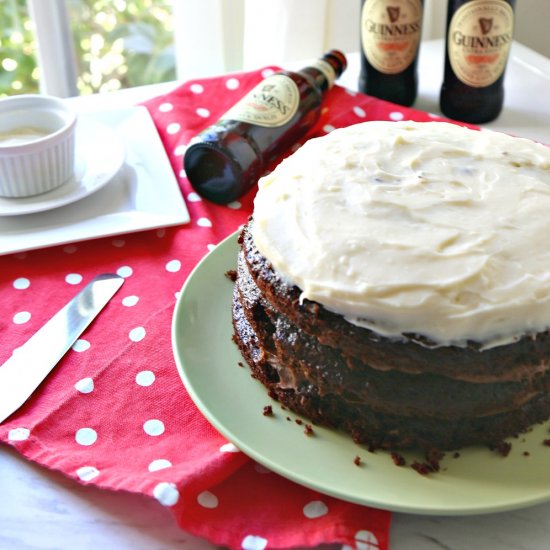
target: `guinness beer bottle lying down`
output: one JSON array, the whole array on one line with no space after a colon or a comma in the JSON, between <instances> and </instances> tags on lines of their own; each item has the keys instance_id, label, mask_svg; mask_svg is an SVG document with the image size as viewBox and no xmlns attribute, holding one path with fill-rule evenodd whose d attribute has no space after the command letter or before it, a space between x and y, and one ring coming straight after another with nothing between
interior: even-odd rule
<instances>
[{"instance_id":1,"label":"guinness beer bottle lying down","mask_svg":"<svg viewBox=\"0 0 550 550\"><path fill-rule=\"evenodd\" d=\"M226 204L236 199L248 191L275 161L280 158L312 128L319 118L323 96L347 67L346 55L337 50L331 50L314 63L296 72L280 71L266 78L246 95L214 124L192 139L184 155L184 169L190 183L199 194L215 203Z\"/></svg>"},{"instance_id":2,"label":"guinness beer bottle lying down","mask_svg":"<svg viewBox=\"0 0 550 550\"><path fill-rule=\"evenodd\" d=\"M503 81L513 34L515 0L449 0L448 4L444 77L440 97L440 106L443 113L450 118L470 123L480 123L492 121L500 114L504 99L504 90Z\"/></svg>"},{"instance_id":3,"label":"guinness beer bottle lying down","mask_svg":"<svg viewBox=\"0 0 550 550\"><path fill-rule=\"evenodd\" d=\"M360 36L361 40L361 67L359 79L359 90L363 93L406 106L412 105L416 98L418 86L418 55L421 33L423 10L423 0L362 0Z\"/></svg>"}]
</instances>

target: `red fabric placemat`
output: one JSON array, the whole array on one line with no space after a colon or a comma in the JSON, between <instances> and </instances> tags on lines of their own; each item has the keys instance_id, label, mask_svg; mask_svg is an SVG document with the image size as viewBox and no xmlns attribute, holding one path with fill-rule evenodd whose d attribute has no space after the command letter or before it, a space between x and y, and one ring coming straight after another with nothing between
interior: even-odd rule
<instances>
[{"instance_id":1,"label":"red fabric placemat","mask_svg":"<svg viewBox=\"0 0 550 550\"><path fill-rule=\"evenodd\" d=\"M15 447L24 457L85 483L113 490L124 490L151 495L164 505L171 507L179 524L187 531L226 547L253 549L304 546L335 542L372 549L387 549L390 513L340 501L297 485L259 467L215 431L197 409L183 388L173 360L170 337L171 319L177 295L190 271L212 247L243 224L251 212L255 189L228 206L220 206L201 200L192 190L182 170L183 151L190 138L222 114L261 79L269 69L185 83L168 94L145 103L161 136L190 213L191 223L175 228L161 229L0 257L0 298L3 313L0 319L0 364L94 276L102 272L117 272L125 277L125 285L81 337L41 387L22 408L0 427L0 441ZM321 119L309 136L320 135L335 128L367 120L432 120L430 115L335 87L326 98Z\"/></svg>"}]
</instances>

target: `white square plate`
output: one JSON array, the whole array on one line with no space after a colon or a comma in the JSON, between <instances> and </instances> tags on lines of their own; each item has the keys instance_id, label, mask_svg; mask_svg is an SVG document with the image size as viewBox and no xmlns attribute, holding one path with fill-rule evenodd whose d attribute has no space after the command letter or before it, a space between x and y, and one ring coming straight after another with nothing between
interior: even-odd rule
<instances>
[{"instance_id":1,"label":"white square plate","mask_svg":"<svg viewBox=\"0 0 550 550\"><path fill-rule=\"evenodd\" d=\"M0 255L62 244L162 227L188 223L190 218L176 178L154 124L146 108L141 106L80 114L79 123L83 125L92 122L112 130L114 139L118 139L123 143L125 151L125 162L110 181L97 190L70 204L52 208L46 211L17 215L0 216ZM99 151L101 147L94 148L93 137L87 136L85 142L87 149L84 154L90 166L102 163L101 157L94 158L94 151Z\"/></svg>"}]
</instances>

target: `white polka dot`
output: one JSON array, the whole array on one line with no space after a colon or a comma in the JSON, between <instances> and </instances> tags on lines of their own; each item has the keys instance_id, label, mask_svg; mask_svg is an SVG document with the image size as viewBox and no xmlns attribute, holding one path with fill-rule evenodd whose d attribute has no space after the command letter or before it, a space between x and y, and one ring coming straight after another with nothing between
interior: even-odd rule
<instances>
[{"instance_id":1,"label":"white polka dot","mask_svg":"<svg viewBox=\"0 0 550 550\"><path fill-rule=\"evenodd\" d=\"M238 79L233 77L228 79L225 84L226 86L229 90L236 90L239 86L240 84Z\"/></svg>"},{"instance_id":2,"label":"white polka dot","mask_svg":"<svg viewBox=\"0 0 550 550\"><path fill-rule=\"evenodd\" d=\"M197 501L203 508L213 509L217 507L219 503L218 498L214 494L209 491L204 491L197 496Z\"/></svg>"},{"instance_id":3,"label":"white polka dot","mask_svg":"<svg viewBox=\"0 0 550 550\"><path fill-rule=\"evenodd\" d=\"M310 519L315 519L323 516L328 513L328 508L324 502L320 501L312 501L307 504L303 507L303 512L306 517Z\"/></svg>"},{"instance_id":4,"label":"white polka dot","mask_svg":"<svg viewBox=\"0 0 550 550\"><path fill-rule=\"evenodd\" d=\"M178 123L174 122L169 124L168 125L166 128L167 133L173 135L179 132L181 128L181 125Z\"/></svg>"},{"instance_id":5,"label":"white polka dot","mask_svg":"<svg viewBox=\"0 0 550 550\"><path fill-rule=\"evenodd\" d=\"M195 83L190 86L190 89L193 93L197 94L199 94L203 93L204 89L204 88L201 84Z\"/></svg>"},{"instance_id":6,"label":"white polka dot","mask_svg":"<svg viewBox=\"0 0 550 550\"><path fill-rule=\"evenodd\" d=\"M135 380L138 385L145 387L151 386L155 381L156 378L154 373L148 370L144 370L137 373Z\"/></svg>"},{"instance_id":7,"label":"white polka dot","mask_svg":"<svg viewBox=\"0 0 550 550\"><path fill-rule=\"evenodd\" d=\"M333 125L327 124L324 126L323 127L323 132L324 130L327 134L328 133L332 132L335 128Z\"/></svg>"},{"instance_id":8,"label":"white polka dot","mask_svg":"<svg viewBox=\"0 0 550 550\"><path fill-rule=\"evenodd\" d=\"M121 277L125 278L129 277L133 274L133 270L131 267L127 266L123 266L118 269L116 273Z\"/></svg>"},{"instance_id":9,"label":"white polka dot","mask_svg":"<svg viewBox=\"0 0 550 550\"><path fill-rule=\"evenodd\" d=\"M87 377L80 380L74 386L76 390L83 394L87 394L91 393L94 389L94 383L92 378Z\"/></svg>"},{"instance_id":10,"label":"white polka dot","mask_svg":"<svg viewBox=\"0 0 550 550\"><path fill-rule=\"evenodd\" d=\"M389 118L394 121L399 121L404 119L404 114L401 112L400 112L394 111L396 112L392 112L389 114Z\"/></svg>"},{"instance_id":11,"label":"white polka dot","mask_svg":"<svg viewBox=\"0 0 550 550\"><path fill-rule=\"evenodd\" d=\"M90 428L81 428L76 432L75 437L76 442L80 445L84 446L88 446L93 445L96 441L98 436L96 431Z\"/></svg>"},{"instance_id":12,"label":"white polka dot","mask_svg":"<svg viewBox=\"0 0 550 550\"><path fill-rule=\"evenodd\" d=\"M78 249L78 247L74 245L68 245L63 248L64 252L68 254L72 254L76 252Z\"/></svg>"},{"instance_id":13,"label":"white polka dot","mask_svg":"<svg viewBox=\"0 0 550 550\"><path fill-rule=\"evenodd\" d=\"M158 106L159 111L164 113L169 112L173 110L173 106L171 103L167 102L165 102Z\"/></svg>"},{"instance_id":14,"label":"white polka dot","mask_svg":"<svg viewBox=\"0 0 550 550\"><path fill-rule=\"evenodd\" d=\"M186 150L186 146L184 145L178 145L174 150L174 155L177 156L183 156Z\"/></svg>"},{"instance_id":15,"label":"white polka dot","mask_svg":"<svg viewBox=\"0 0 550 550\"><path fill-rule=\"evenodd\" d=\"M135 306L138 302L140 297L133 295L125 297L122 301L122 305L129 307Z\"/></svg>"},{"instance_id":16,"label":"white polka dot","mask_svg":"<svg viewBox=\"0 0 550 550\"><path fill-rule=\"evenodd\" d=\"M365 111L362 107L358 106L356 106L353 108L353 112L359 117L363 118L366 116L366 112Z\"/></svg>"},{"instance_id":17,"label":"white polka dot","mask_svg":"<svg viewBox=\"0 0 550 550\"><path fill-rule=\"evenodd\" d=\"M121 248L125 246L126 243L124 239L116 239L112 241L112 245L117 248Z\"/></svg>"},{"instance_id":18,"label":"white polka dot","mask_svg":"<svg viewBox=\"0 0 550 550\"><path fill-rule=\"evenodd\" d=\"M240 452L240 450L232 443L227 443L223 445L222 445L219 450L223 453L233 453Z\"/></svg>"},{"instance_id":19,"label":"white polka dot","mask_svg":"<svg viewBox=\"0 0 550 550\"><path fill-rule=\"evenodd\" d=\"M267 546L268 541L264 538L259 536L253 535L247 535L243 540L241 544L242 550L264 550Z\"/></svg>"},{"instance_id":20,"label":"white polka dot","mask_svg":"<svg viewBox=\"0 0 550 550\"><path fill-rule=\"evenodd\" d=\"M131 341L138 342L142 340L143 340L146 334L144 327L136 327L129 332L129 337Z\"/></svg>"},{"instance_id":21,"label":"white polka dot","mask_svg":"<svg viewBox=\"0 0 550 550\"><path fill-rule=\"evenodd\" d=\"M359 530L355 536L356 550L379 550L379 543L376 536L371 532L367 530Z\"/></svg>"},{"instance_id":22,"label":"white polka dot","mask_svg":"<svg viewBox=\"0 0 550 550\"><path fill-rule=\"evenodd\" d=\"M90 342L84 339L79 339L72 345L72 350L76 352L83 352L89 349L91 346Z\"/></svg>"},{"instance_id":23,"label":"white polka dot","mask_svg":"<svg viewBox=\"0 0 550 550\"><path fill-rule=\"evenodd\" d=\"M241 208L242 206L241 202L239 201L233 201L227 204L227 206L231 209L232 209L236 210Z\"/></svg>"},{"instance_id":24,"label":"white polka dot","mask_svg":"<svg viewBox=\"0 0 550 550\"><path fill-rule=\"evenodd\" d=\"M202 217L198 219L197 224L198 225L202 227L212 227L212 223L211 220L205 217Z\"/></svg>"},{"instance_id":25,"label":"white polka dot","mask_svg":"<svg viewBox=\"0 0 550 550\"><path fill-rule=\"evenodd\" d=\"M184 169L182 168L179 172L179 176L180 178L184 178L186 177L186 173Z\"/></svg>"},{"instance_id":26,"label":"white polka dot","mask_svg":"<svg viewBox=\"0 0 550 550\"><path fill-rule=\"evenodd\" d=\"M266 78L274 74L275 73L274 69L269 68L265 68L261 73L262 78Z\"/></svg>"},{"instance_id":27,"label":"white polka dot","mask_svg":"<svg viewBox=\"0 0 550 550\"><path fill-rule=\"evenodd\" d=\"M160 503L164 506L173 506L178 502L179 498L179 491L174 483L165 482L161 482L154 487L153 494L154 498Z\"/></svg>"},{"instance_id":28,"label":"white polka dot","mask_svg":"<svg viewBox=\"0 0 550 550\"><path fill-rule=\"evenodd\" d=\"M31 318L31 313L26 311L20 311L22 312L17 312L13 317L13 322L16 324L24 324L28 322Z\"/></svg>"},{"instance_id":29,"label":"white polka dot","mask_svg":"<svg viewBox=\"0 0 550 550\"><path fill-rule=\"evenodd\" d=\"M13 287L18 290L23 290L29 288L30 284L30 280L29 279L24 277L16 278L13 282Z\"/></svg>"},{"instance_id":30,"label":"white polka dot","mask_svg":"<svg viewBox=\"0 0 550 550\"><path fill-rule=\"evenodd\" d=\"M19 428L14 428L9 431L8 434L8 440L11 441L23 441L28 439L30 435L30 430L26 428L18 427Z\"/></svg>"},{"instance_id":31,"label":"white polka dot","mask_svg":"<svg viewBox=\"0 0 550 550\"><path fill-rule=\"evenodd\" d=\"M96 467L90 466L84 466L77 469L76 473L79 478L83 481L87 482L92 480L99 476L100 472Z\"/></svg>"},{"instance_id":32,"label":"white polka dot","mask_svg":"<svg viewBox=\"0 0 550 550\"><path fill-rule=\"evenodd\" d=\"M202 200L200 196L200 195L195 192L192 192L187 195L187 199L191 202L201 202Z\"/></svg>"},{"instance_id":33,"label":"white polka dot","mask_svg":"<svg viewBox=\"0 0 550 550\"><path fill-rule=\"evenodd\" d=\"M166 229L162 228L156 231L156 234L158 238L163 238L166 234Z\"/></svg>"},{"instance_id":34,"label":"white polka dot","mask_svg":"<svg viewBox=\"0 0 550 550\"><path fill-rule=\"evenodd\" d=\"M148 467L148 471L153 472L172 467L172 463L169 460L165 459L156 459L150 463Z\"/></svg>"},{"instance_id":35,"label":"white polka dot","mask_svg":"<svg viewBox=\"0 0 550 550\"><path fill-rule=\"evenodd\" d=\"M68 274L65 278L65 282L72 285L76 285L80 283L83 279L82 275L75 273L70 273L72 274Z\"/></svg>"},{"instance_id":36,"label":"white polka dot","mask_svg":"<svg viewBox=\"0 0 550 550\"><path fill-rule=\"evenodd\" d=\"M199 117L203 118L207 118L210 116L210 112L207 108L201 107L200 107L196 109L196 113Z\"/></svg>"},{"instance_id":37,"label":"white polka dot","mask_svg":"<svg viewBox=\"0 0 550 550\"><path fill-rule=\"evenodd\" d=\"M346 93L351 96L354 97L357 95L357 92L351 89L347 88L345 88Z\"/></svg>"},{"instance_id":38,"label":"white polka dot","mask_svg":"<svg viewBox=\"0 0 550 550\"><path fill-rule=\"evenodd\" d=\"M215 249L216 247L216 245L214 244L208 244L207 247L208 250L211 251Z\"/></svg>"},{"instance_id":39,"label":"white polka dot","mask_svg":"<svg viewBox=\"0 0 550 550\"><path fill-rule=\"evenodd\" d=\"M163 422L157 419L151 419L146 421L143 425L143 429L146 434L154 437L162 435L165 431L165 427Z\"/></svg>"},{"instance_id":40,"label":"white polka dot","mask_svg":"<svg viewBox=\"0 0 550 550\"><path fill-rule=\"evenodd\" d=\"M169 272L173 273L178 272L181 268L181 261L176 259L170 261L165 265L165 269Z\"/></svg>"}]
</instances>

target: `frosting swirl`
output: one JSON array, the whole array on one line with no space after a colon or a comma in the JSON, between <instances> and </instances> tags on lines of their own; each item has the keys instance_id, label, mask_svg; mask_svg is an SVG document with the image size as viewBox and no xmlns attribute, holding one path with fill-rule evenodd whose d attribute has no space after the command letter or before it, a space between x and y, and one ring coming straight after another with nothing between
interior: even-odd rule
<instances>
[{"instance_id":1,"label":"frosting swirl","mask_svg":"<svg viewBox=\"0 0 550 550\"><path fill-rule=\"evenodd\" d=\"M512 342L527 333L536 333L550 326L550 149L532 141L490 131L476 131L445 122L377 122L360 123L311 140L260 181L254 209L253 238L258 249L288 281L302 289L302 296L386 337L398 337L410 333L424 336L437 345L465 345L468 340L480 342L485 348Z\"/></svg>"}]
</instances>

